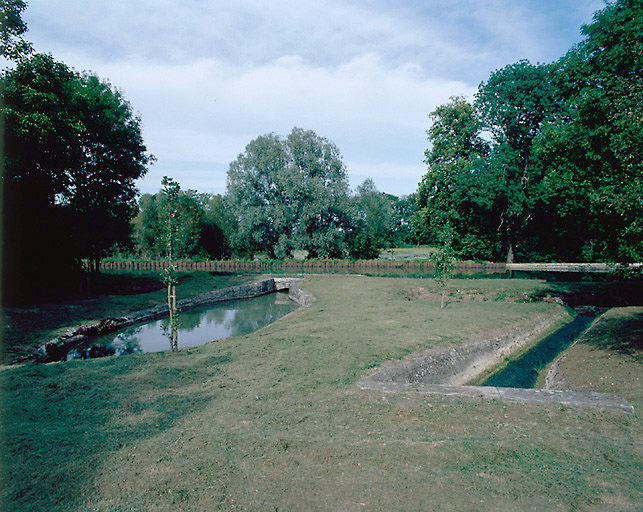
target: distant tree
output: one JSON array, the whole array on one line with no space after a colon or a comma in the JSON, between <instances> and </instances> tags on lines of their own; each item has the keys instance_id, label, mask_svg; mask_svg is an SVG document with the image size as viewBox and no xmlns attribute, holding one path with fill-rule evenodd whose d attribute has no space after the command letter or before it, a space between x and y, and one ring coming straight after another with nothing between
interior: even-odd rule
<instances>
[{"instance_id":1,"label":"distant tree","mask_svg":"<svg viewBox=\"0 0 643 512\"><path fill-rule=\"evenodd\" d=\"M391 205L395 213L394 244L396 246L412 245L418 243L413 233L411 220L417 209L416 193L412 193L407 195L403 195L398 197L389 195L391 201Z\"/></svg>"},{"instance_id":2,"label":"distant tree","mask_svg":"<svg viewBox=\"0 0 643 512\"><path fill-rule=\"evenodd\" d=\"M192 194L199 204L202 212L201 233L199 245L201 250L209 257L219 259L223 259L229 257L231 252L230 242L230 238L235 229L234 218L224 199L220 194L202 193L197 193L193 191L188 191L188 194Z\"/></svg>"},{"instance_id":3,"label":"distant tree","mask_svg":"<svg viewBox=\"0 0 643 512\"><path fill-rule=\"evenodd\" d=\"M275 258L291 257L293 249L303 249L308 251L309 257L341 257L345 249L345 228L349 220L348 187L345 168L338 149L333 143L311 131L294 128L286 138L271 134L259 136L247 145L243 154L230 164L228 175L227 197L236 221L236 229L232 237L233 248L238 252L249 254L264 252Z\"/></svg>"},{"instance_id":4,"label":"distant tree","mask_svg":"<svg viewBox=\"0 0 643 512\"><path fill-rule=\"evenodd\" d=\"M207 223L203 208L196 195L192 191L182 192L179 187L176 197L170 197L166 191L173 189L168 185L173 183L168 181L160 192L154 195L146 194L142 196L139 202L139 212L133 220L133 235L140 253L145 256L159 258L164 256L167 251L166 231L168 211L172 211L180 225L175 228L174 239L174 255L178 258L195 256L204 250L204 227Z\"/></svg>"},{"instance_id":5,"label":"distant tree","mask_svg":"<svg viewBox=\"0 0 643 512\"><path fill-rule=\"evenodd\" d=\"M27 30L27 25L22 19L22 13L28 4L23 0L0 0L0 55L9 60L16 61L22 59L33 51L31 44L24 40L22 36Z\"/></svg>"},{"instance_id":6,"label":"distant tree","mask_svg":"<svg viewBox=\"0 0 643 512\"><path fill-rule=\"evenodd\" d=\"M355 199L357 212L357 218L360 229L364 231L364 236L371 241L371 245L378 249L390 246L393 240L394 230L397 224L397 217L392 205L391 197L379 191L375 185L372 179L368 178L362 184L357 187Z\"/></svg>"},{"instance_id":7,"label":"distant tree","mask_svg":"<svg viewBox=\"0 0 643 512\"><path fill-rule=\"evenodd\" d=\"M160 250L159 213L157 204L160 194L143 194L139 200L139 211L136 216L132 219L132 235L136 248L141 255L148 257L156 257L161 254Z\"/></svg>"}]
</instances>

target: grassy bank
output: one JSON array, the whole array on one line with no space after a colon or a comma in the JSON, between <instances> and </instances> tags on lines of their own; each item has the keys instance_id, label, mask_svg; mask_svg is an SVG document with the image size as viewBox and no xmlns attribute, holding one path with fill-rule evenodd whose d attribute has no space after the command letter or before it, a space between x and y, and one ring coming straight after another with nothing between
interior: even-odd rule
<instances>
[{"instance_id":1,"label":"grassy bank","mask_svg":"<svg viewBox=\"0 0 643 512\"><path fill-rule=\"evenodd\" d=\"M452 302L441 311L432 280L326 276L308 278L304 286L317 298L313 304L254 334L175 353L162 353L33 366L3 367L2 511L37 511L296 510L606 510L636 510L640 502L640 453L634 444L641 436L640 418L563 407L504 403L412 394L398 395L359 390L354 384L365 371L385 360L432 346L448 347L497 330L560 305L543 302L527 302L530 296L546 294L548 284L538 281L451 281Z\"/></svg>"},{"instance_id":2,"label":"grassy bank","mask_svg":"<svg viewBox=\"0 0 643 512\"><path fill-rule=\"evenodd\" d=\"M554 363L556 372L552 376L550 386L555 389L569 389L607 393L617 393L629 400L640 400L643 395L643 376L641 370L643 343L643 307L612 308L593 323L590 329L571 347L562 353ZM545 385L546 371L539 379L541 385Z\"/></svg>"}]
</instances>

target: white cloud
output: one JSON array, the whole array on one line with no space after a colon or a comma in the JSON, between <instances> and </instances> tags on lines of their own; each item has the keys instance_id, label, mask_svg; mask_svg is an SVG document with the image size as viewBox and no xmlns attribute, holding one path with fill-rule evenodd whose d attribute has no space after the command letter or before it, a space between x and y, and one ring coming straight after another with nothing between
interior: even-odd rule
<instances>
[{"instance_id":1,"label":"white cloud","mask_svg":"<svg viewBox=\"0 0 643 512\"><path fill-rule=\"evenodd\" d=\"M311 129L335 142L344 155L354 186L369 169L380 190L398 194L413 192L425 168L421 162L426 143L427 114L454 94L472 96L479 82L487 79L492 70L520 59L553 60L577 40L579 21L589 21L590 12L602 5L602 0L576 0L562 3L555 0L493 0L365 1L239 0L231 2L156 0L112 0L103 3L80 0L30 0L26 15L30 30L28 36L40 51L48 51L78 70L89 69L116 84L143 118L145 143L159 161L140 186L147 191L158 190L159 174L174 174L184 187L223 192L226 168L252 138L270 131L286 135L294 126Z\"/></svg>"},{"instance_id":2,"label":"white cloud","mask_svg":"<svg viewBox=\"0 0 643 512\"><path fill-rule=\"evenodd\" d=\"M110 63L99 70L122 87L125 95L141 112L145 127L144 135L149 149L158 159L157 167L163 167L170 161L210 161L221 173L253 137L273 131L284 135L295 126L311 129L335 142L350 162L385 160L392 155L405 161L420 162L424 147L427 113L454 94L472 95L475 89L462 82L427 77L418 63L404 63L394 68L387 67L376 55L367 54L331 68L309 64L300 56L286 55L264 65L246 69L238 69L212 59L204 59L184 64ZM220 184L226 181L220 178L215 181Z\"/></svg>"}]
</instances>

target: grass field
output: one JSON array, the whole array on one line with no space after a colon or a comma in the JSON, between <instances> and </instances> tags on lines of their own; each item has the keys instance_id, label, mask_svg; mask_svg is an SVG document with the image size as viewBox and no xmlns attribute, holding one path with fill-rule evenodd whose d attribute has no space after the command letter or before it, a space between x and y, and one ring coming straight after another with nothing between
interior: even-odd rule
<instances>
[{"instance_id":1,"label":"grass field","mask_svg":"<svg viewBox=\"0 0 643 512\"><path fill-rule=\"evenodd\" d=\"M380 254L379 259L402 261L429 260L435 252L436 248L428 246L418 246L416 247L399 247L387 249L383 249Z\"/></svg>"},{"instance_id":2,"label":"grass field","mask_svg":"<svg viewBox=\"0 0 643 512\"><path fill-rule=\"evenodd\" d=\"M411 288L435 292L432 280L323 276L308 278L303 285L317 298L312 304L251 335L181 351L72 362L2 368L2 511L175 511L243 510L256 511L341 510L355 511L467 510L639 510L641 501L641 422L638 416L613 415L589 409L470 400L415 394L388 394L361 390L354 384L370 367L430 346L450 346L559 306L542 302L522 302L527 295L545 293L549 285L541 281L451 280L449 291L472 296L494 292L487 301L453 301L443 310L433 300L408 300ZM643 403L642 396L631 398L637 410Z\"/></svg>"}]
</instances>

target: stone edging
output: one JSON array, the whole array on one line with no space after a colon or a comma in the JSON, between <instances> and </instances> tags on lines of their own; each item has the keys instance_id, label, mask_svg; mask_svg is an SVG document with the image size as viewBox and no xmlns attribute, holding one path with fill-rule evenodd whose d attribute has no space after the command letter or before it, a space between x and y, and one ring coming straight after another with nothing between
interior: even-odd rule
<instances>
[{"instance_id":1,"label":"stone edging","mask_svg":"<svg viewBox=\"0 0 643 512\"><path fill-rule=\"evenodd\" d=\"M124 317L104 319L100 321L88 323L71 329L63 335L53 339L42 345L36 350L30 359L40 362L49 362L57 359L64 353L93 337L104 335L135 325L148 322L162 318L168 315L168 307L164 305L130 314ZM176 306L180 310L184 310L223 301L247 299L275 292L288 290L289 298L301 306L306 306L313 300L313 296L308 293L299 286L302 278L272 278L253 283L214 290L201 295L178 301Z\"/></svg>"},{"instance_id":2,"label":"stone edging","mask_svg":"<svg viewBox=\"0 0 643 512\"><path fill-rule=\"evenodd\" d=\"M528 325L521 324L499 337L465 344L449 349L431 349L408 356L399 361L392 361L373 371L358 383L359 388L399 393L410 392L466 397L473 397L518 402L543 403L554 403L563 405L591 407L634 415L634 407L618 395L576 391L541 389L525 389L467 385L502 363L506 357L519 353L539 341L556 327L565 317L565 312L562 308L553 314L536 316Z\"/></svg>"},{"instance_id":3,"label":"stone edging","mask_svg":"<svg viewBox=\"0 0 643 512\"><path fill-rule=\"evenodd\" d=\"M556 404L572 406L588 407L631 415L635 414L634 407L619 395L594 392L585 392L565 390L508 388L487 386L462 386L382 382L378 383L361 381L358 385L361 389L369 389L397 393L414 392L471 398L493 399L510 402Z\"/></svg>"},{"instance_id":4,"label":"stone edging","mask_svg":"<svg viewBox=\"0 0 643 512\"><path fill-rule=\"evenodd\" d=\"M365 380L375 382L396 382L430 384L463 385L473 383L504 362L507 358L515 356L538 342L545 336L565 324L569 317L564 308L557 308L554 312L540 314L514 325L501 335L489 339L467 343L446 350L442 347L434 348L410 355L399 361L387 363L370 374Z\"/></svg>"}]
</instances>

